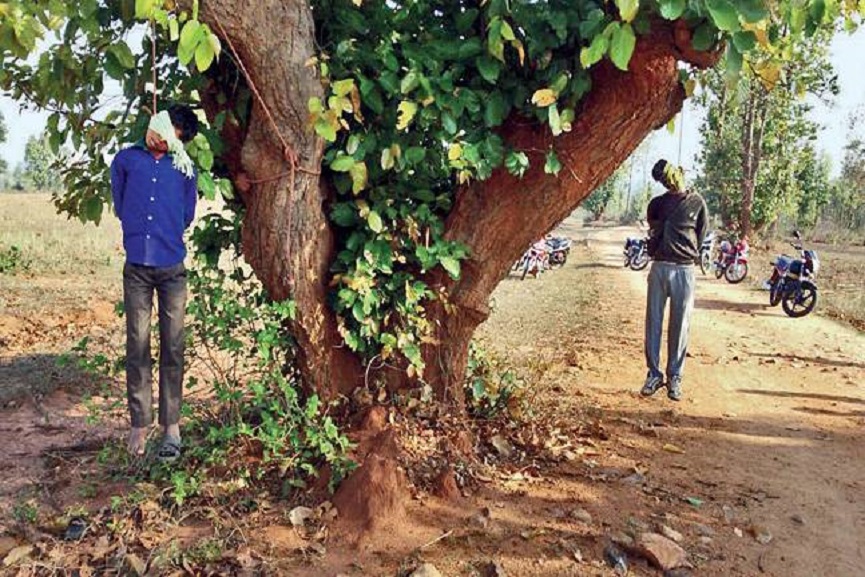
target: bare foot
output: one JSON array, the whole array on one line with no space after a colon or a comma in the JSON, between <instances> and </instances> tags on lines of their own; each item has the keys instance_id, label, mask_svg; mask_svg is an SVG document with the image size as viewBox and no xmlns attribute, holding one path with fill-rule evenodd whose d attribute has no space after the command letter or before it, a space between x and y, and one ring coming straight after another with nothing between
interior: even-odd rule
<instances>
[{"instance_id":1,"label":"bare foot","mask_svg":"<svg viewBox=\"0 0 865 577\"><path fill-rule=\"evenodd\" d=\"M149 431L149 427L132 427L129 434L127 447L129 453L134 456L140 456L144 454L147 439Z\"/></svg>"},{"instance_id":2,"label":"bare foot","mask_svg":"<svg viewBox=\"0 0 865 577\"><path fill-rule=\"evenodd\" d=\"M176 424L164 426L164 436L171 439L179 442L181 438L179 426L179 423L174 423Z\"/></svg>"}]
</instances>

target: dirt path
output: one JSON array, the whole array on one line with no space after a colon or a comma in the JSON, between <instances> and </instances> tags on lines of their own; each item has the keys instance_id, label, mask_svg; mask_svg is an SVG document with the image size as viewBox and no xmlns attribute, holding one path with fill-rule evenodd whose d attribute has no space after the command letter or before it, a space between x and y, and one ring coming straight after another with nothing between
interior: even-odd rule
<instances>
[{"instance_id":1,"label":"dirt path","mask_svg":"<svg viewBox=\"0 0 865 577\"><path fill-rule=\"evenodd\" d=\"M491 346L524 359L547 359L542 402L585 418L594 416L608 424L612 440L601 448L601 458L635 467L646 479L642 493L617 486L604 491L601 516L611 529L624 528L628 520L662 517L686 535L683 545L702 565L700 575L763 574L782 576L843 576L865 574L865 526L863 425L865 421L865 335L816 315L794 320L767 306L767 293L706 278L699 279L682 403L674 404L662 394L643 400L635 394L643 379L642 338L646 272L636 273L621 268L621 248L627 229L571 229L571 236L585 239L584 260L533 280L505 282L496 294L498 309L482 331ZM696 496L703 502L692 508L657 498L658 487L678 497ZM559 482L550 493L579 494L575 483ZM749 531L773 535L770 544L760 544Z\"/></svg>"},{"instance_id":2,"label":"dirt path","mask_svg":"<svg viewBox=\"0 0 865 577\"><path fill-rule=\"evenodd\" d=\"M569 221L562 231L578 241L566 266L533 279L507 278L494 293L492 316L479 331L479 339L531 381L527 404L534 421L504 425L516 446L514 458L500 458L487 437L474 438L472 470L484 472L447 501L418 490L393 530L356 550L329 545L325 559L290 556L296 541L281 512L295 504L282 502L260 520L250 521L248 546L266 559L273 575L394 575L422 560L434 563L444 576L477 575L487 562L500 563L508 577L613 576L603 561L604 546L612 537L668 527L681 534L681 544L699 576L846 577L865 574L865 499L863 428L865 424L865 335L816 315L795 321L766 306L767 293L702 277L699 282L683 403L672 403L662 394L647 400L636 394L644 377L642 340L646 274L622 269L620 252L627 228L583 229ZM81 384L86 377L55 369L53 353L60 346L57 332L32 328L24 312L0 324L7 360L0 354L0 388L30 389L33 393L0 410L0 437L9 441L0 482L0 532L10 528L13 505L34 498L48 517L57 517L70 502L101 506L121 489L96 477L86 483L68 471L52 472L43 454L49 446L99 446L104 429L88 425ZM90 333L117 328L109 308L75 322ZM630 575L661 575L639 558L630 556ZM414 431L422 442L456 432L446 428ZM38 384L54 378L61 387L42 398Z\"/></svg>"}]
</instances>

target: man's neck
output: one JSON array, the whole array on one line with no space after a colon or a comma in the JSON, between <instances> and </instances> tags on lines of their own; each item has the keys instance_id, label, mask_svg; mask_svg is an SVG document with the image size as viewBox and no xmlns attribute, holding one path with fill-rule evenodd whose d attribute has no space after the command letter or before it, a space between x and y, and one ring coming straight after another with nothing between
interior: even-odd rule
<instances>
[{"instance_id":1,"label":"man's neck","mask_svg":"<svg viewBox=\"0 0 865 577\"><path fill-rule=\"evenodd\" d=\"M153 155L156 160L160 160L166 153L162 151L157 150L148 147L147 150Z\"/></svg>"}]
</instances>

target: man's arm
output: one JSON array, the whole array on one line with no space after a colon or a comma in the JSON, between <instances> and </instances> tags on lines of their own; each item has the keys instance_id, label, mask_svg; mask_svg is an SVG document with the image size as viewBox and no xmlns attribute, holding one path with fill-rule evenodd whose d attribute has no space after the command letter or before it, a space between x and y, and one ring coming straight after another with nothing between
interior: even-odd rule
<instances>
[{"instance_id":1,"label":"man's arm","mask_svg":"<svg viewBox=\"0 0 865 577\"><path fill-rule=\"evenodd\" d=\"M658 211L658 206L661 197L659 196L652 199L649 203L647 208L646 219L649 225L650 233L653 233L657 228L660 223Z\"/></svg>"},{"instance_id":2,"label":"man's arm","mask_svg":"<svg viewBox=\"0 0 865 577\"><path fill-rule=\"evenodd\" d=\"M700 207L697 215L695 227L698 241L698 246L702 243L705 238L708 231L709 221L708 209L705 200L700 196Z\"/></svg>"},{"instance_id":3,"label":"man's arm","mask_svg":"<svg viewBox=\"0 0 865 577\"><path fill-rule=\"evenodd\" d=\"M111 164L110 171L112 197L115 215L119 218L122 213L122 208L125 190L126 178L126 170L123 164L123 158L122 151L116 155Z\"/></svg>"},{"instance_id":4,"label":"man's arm","mask_svg":"<svg viewBox=\"0 0 865 577\"><path fill-rule=\"evenodd\" d=\"M192 177L185 179L184 204L184 228L188 229L194 219L197 201L197 172L193 172Z\"/></svg>"}]
</instances>

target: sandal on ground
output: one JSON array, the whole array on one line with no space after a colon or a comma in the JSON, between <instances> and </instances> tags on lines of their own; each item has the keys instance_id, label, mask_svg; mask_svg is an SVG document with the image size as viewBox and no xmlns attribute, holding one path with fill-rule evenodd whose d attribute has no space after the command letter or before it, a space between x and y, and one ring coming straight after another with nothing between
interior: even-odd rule
<instances>
[{"instance_id":1,"label":"sandal on ground","mask_svg":"<svg viewBox=\"0 0 865 577\"><path fill-rule=\"evenodd\" d=\"M169 438L165 438L162 443L158 451L157 456L158 460L165 463L171 463L176 461L181 457L182 451L182 447L180 441L177 439Z\"/></svg>"}]
</instances>

